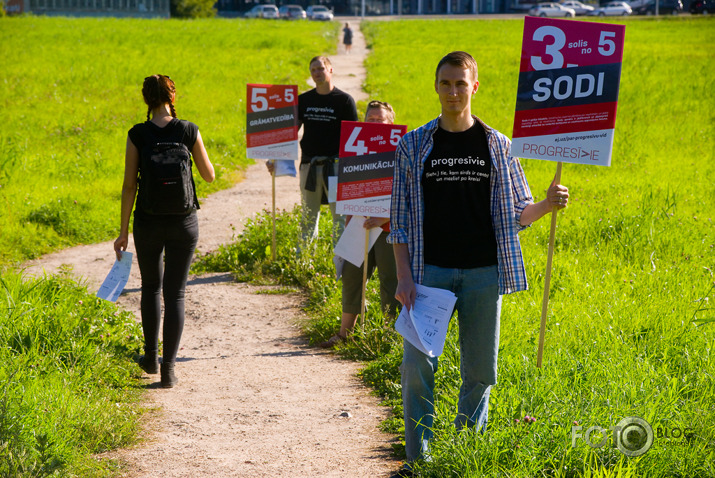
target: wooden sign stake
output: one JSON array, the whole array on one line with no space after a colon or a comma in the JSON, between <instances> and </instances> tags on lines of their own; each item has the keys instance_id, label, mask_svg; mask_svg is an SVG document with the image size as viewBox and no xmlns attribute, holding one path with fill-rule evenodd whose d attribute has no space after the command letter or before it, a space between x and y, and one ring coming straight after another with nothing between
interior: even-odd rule
<instances>
[{"instance_id":1,"label":"wooden sign stake","mask_svg":"<svg viewBox=\"0 0 715 478\"><path fill-rule=\"evenodd\" d=\"M276 179L275 162L274 164L274 168L271 173L272 177L272 238L271 253L272 261L276 261Z\"/></svg>"},{"instance_id":2,"label":"wooden sign stake","mask_svg":"<svg viewBox=\"0 0 715 478\"><path fill-rule=\"evenodd\" d=\"M555 234L558 209L554 206L552 210L551 225L548 252L546 268L542 307L540 331L537 356L537 367L541 367L542 361L546 324L546 319L548 307L550 286L552 263L553 254L555 239ZM562 162L558 162L555 179L555 183L559 184L561 180Z\"/></svg>"},{"instance_id":3,"label":"wooden sign stake","mask_svg":"<svg viewBox=\"0 0 715 478\"><path fill-rule=\"evenodd\" d=\"M362 293L361 306L361 314L360 316L361 326L364 325L364 321L366 305L366 284L367 280L368 258L369 250L370 230L365 228L366 233L365 238L365 249L363 265Z\"/></svg>"}]
</instances>

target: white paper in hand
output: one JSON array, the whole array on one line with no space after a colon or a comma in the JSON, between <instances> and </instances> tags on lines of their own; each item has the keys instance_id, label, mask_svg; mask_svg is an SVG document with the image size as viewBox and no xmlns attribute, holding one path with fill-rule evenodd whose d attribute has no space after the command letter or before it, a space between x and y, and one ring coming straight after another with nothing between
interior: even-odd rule
<instances>
[{"instance_id":1,"label":"white paper in hand","mask_svg":"<svg viewBox=\"0 0 715 478\"><path fill-rule=\"evenodd\" d=\"M358 267L360 267L364 261L365 253L365 241L366 231L362 224L368 219L364 216L354 216L345 228L334 249L334 253L339 256ZM370 233L368 247L368 251L370 251L382 232L382 228L376 227L369 230Z\"/></svg>"},{"instance_id":2,"label":"white paper in hand","mask_svg":"<svg viewBox=\"0 0 715 478\"><path fill-rule=\"evenodd\" d=\"M273 162L275 169L275 177L288 176L292 177L296 177L295 161L289 160L277 160Z\"/></svg>"},{"instance_id":3,"label":"white paper in hand","mask_svg":"<svg viewBox=\"0 0 715 478\"><path fill-rule=\"evenodd\" d=\"M457 297L452 292L442 289L427 287L416 283L416 297L414 306L409 312L403 307L395 323L396 330L411 344L430 357L436 357L442 354L449 324Z\"/></svg>"},{"instance_id":4,"label":"white paper in hand","mask_svg":"<svg viewBox=\"0 0 715 478\"><path fill-rule=\"evenodd\" d=\"M133 254L124 250L122 253L120 261L115 261L108 275L97 293L97 297L113 302L117 302L116 301L123 290L128 280L131 270Z\"/></svg>"}]
</instances>

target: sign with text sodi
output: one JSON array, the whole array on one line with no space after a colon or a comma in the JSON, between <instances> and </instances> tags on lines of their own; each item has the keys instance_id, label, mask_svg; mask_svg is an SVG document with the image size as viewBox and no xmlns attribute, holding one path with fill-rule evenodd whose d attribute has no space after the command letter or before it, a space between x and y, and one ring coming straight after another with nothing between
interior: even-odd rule
<instances>
[{"instance_id":1,"label":"sign with text sodi","mask_svg":"<svg viewBox=\"0 0 715 478\"><path fill-rule=\"evenodd\" d=\"M518 89L513 134L512 155L519 157L541 159L573 163L610 166L624 43L625 29L623 25L526 17L524 28Z\"/></svg>"},{"instance_id":2,"label":"sign with text sodi","mask_svg":"<svg viewBox=\"0 0 715 478\"><path fill-rule=\"evenodd\" d=\"M336 212L340 214L380 217L389 217L393 175L395 150L401 138L407 131L407 126L378 123L367 123L343 121L341 126L340 157L338 165L338 180Z\"/></svg>"},{"instance_id":3,"label":"sign with text sodi","mask_svg":"<svg viewBox=\"0 0 715 478\"><path fill-rule=\"evenodd\" d=\"M297 101L297 85L275 85L247 84L247 123L246 127L247 143L247 157L253 159L275 159L294 160L298 159L298 128Z\"/></svg>"}]
</instances>

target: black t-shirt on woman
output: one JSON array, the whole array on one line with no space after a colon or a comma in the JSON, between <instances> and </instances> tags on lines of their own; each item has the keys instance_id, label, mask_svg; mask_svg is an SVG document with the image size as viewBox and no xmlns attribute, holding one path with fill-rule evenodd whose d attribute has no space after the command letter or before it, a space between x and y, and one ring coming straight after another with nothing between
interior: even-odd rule
<instances>
[{"instance_id":1,"label":"black t-shirt on woman","mask_svg":"<svg viewBox=\"0 0 715 478\"><path fill-rule=\"evenodd\" d=\"M491 160L485 130L478 121L471 128L463 132L452 133L440 128L434 133L434 147L425 161L422 181L424 200L424 263L440 267L464 269L497 265L497 245L490 212L490 192Z\"/></svg>"},{"instance_id":2,"label":"black t-shirt on woman","mask_svg":"<svg viewBox=\"0 0 715 478\"><path fill-rule=\"evenodd\" d=\"M141 159L144 155L150 155L154 145L160 142L184 143L191 152L197 139L199 130L197 125L186 120L181 120L174 118L166 126L161 127L150 121L134 125L129 131L128 135L132 142L137 147ZM140 205L141 201L137 199L135 214L145 215L146 213L142 210ZM138 193L141 196L141 187Z\"/></svg>"}]
</instances>

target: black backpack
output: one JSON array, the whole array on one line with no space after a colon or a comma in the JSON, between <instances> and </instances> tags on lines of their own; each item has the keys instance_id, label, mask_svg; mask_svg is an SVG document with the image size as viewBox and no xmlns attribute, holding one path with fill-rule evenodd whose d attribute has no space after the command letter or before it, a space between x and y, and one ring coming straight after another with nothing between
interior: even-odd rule
<instances>
[{"instance_id":1,"label":"black backpack","mask_svg":"<svg viewBox=\"0 0 715 478\"><path fill-rule=\"evenodd\" d=\"M199 208L192 172L192 163L190 151L185 144L173 142L159 142L146 150L145 154L141 154L141 162L139 170L139 205L144 212L155 215L185 215Z\"/></svg>"}]
</instances>

